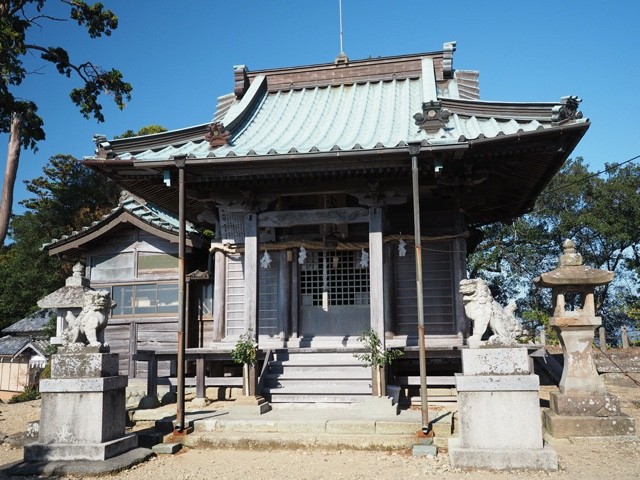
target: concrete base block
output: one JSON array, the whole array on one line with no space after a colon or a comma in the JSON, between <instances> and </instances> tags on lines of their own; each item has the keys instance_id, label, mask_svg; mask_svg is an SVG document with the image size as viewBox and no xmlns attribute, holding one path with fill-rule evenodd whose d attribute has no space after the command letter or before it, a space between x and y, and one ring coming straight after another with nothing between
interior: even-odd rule
<instances>
[{"instance_id":1,"label":"concrete base block","mask_svg":"<svg viewBox=\"0 0 640 480\"><path fill-rule=\"evenodd\" d=\"M438 448L436 445L434 445L432 440L426 440L421 443L413 446L412 451L412 456L428 456L433 457L437 456Z\"/></svg>"},{"instance_id":2,"label":"concrete base block","mask_svg":"<svg viewBox=\"0 0 640 480\"><path fill-rule=\"evenodd\" d=\"M559 415L555 412L549 409L543 409L543 418L544 426L549 433L554 438L587 437L606 437L629 436L635 435L635 419L625 414L603 417L580 415L571 416L565 415Z\"/></svg>"},{"instance_id":3,"label":"concrete base block","mask_svg":"<svg viewBox=\"0 0 640 480\"><path fill-rule=\"evenodd\" d=\"M88 476L102 475L124 470L142 462L153 456L153 452L149 449L140 448L136 448L125 453L105 460L93 461L51 461L21 462L12 466L6 470L0 471L0 478L4 478L5 473L11 476L16 476L32 478L43 476L59 478L64 475L72 475L79 479Z\"/></svg>"},{"instance_id":4,"label":"concrete base block","mask_svg":"<svg viewBox=\"0 0 640 480\"><path fill-rule=\"evenodd\" d=\"M177 442L172 443L163 443L157 444L152 447L152 451L157 454L174 454L178 452L182 448L182 444Z\"/></svg>"},{"instance_id":5,"label":"concrete base block","mask_svg":"<svg viewBox=\"0 0 640 480\"><path fill-rule=\"evenodd\" d=\"M461 446L466 448L489 449L542 449L542 423L540 417L539 402L536 390L526 391L515 391L459 391L458 400L460 420L459 426L460 430ZM478 378L491 378L489 377L474 377Z\"/></svg>"},{"instance_id":6,"label":"concrete base block","mask_svg":"<svg viewBox=\"0 0 640 480\"><path fill-rule=\"evenodd\" d=\"M115 353L111 354L104 353L74 352L75 353L57 354L53 355L51 361L51 378L89 378L112 377L118 376L118 361L119 355Z\"/></svg>"},{"instance_id":7,"label":"concrete base block","mask_svg":"<svg viewBox=\"0 0 640 480\"><path fill-rule=\"evenodd\" d=\"M528 357L528 352L526 348L519 347L511 348L506 347L504 348L471 348L462 350L463 375L467 376L486 375L527 375L533 372L532 363L532 359Z\"/></svg>"},{"instance_id":8,"label":"concrete base block","mask_svg":"<svg viewBox=\"0 0 640 480\"><path fill-rule=\"evenodd\" d=\"M137 436L132 434L117 439L102 443L65 444L61 443L50 444L46 443L35 443L24 446L24 460L27 462L37 462L68 461L87 460L92 461L105 460L122 454L137 447Z\"/></svg>"},{"instance_id":9,"label":"concrete base block","mask_svg":"<svg viewBox=\"0 0 640 480\"><path fill-rule=\"evenodd\" d=\"M557 454L554 449L547 445L539 449L511 449L507 448L499 449L462 448L458 438L451 438L449 442L449 457L450 465L454 468L473 468L497 470L525 469L530 470L558 470Z\"/></svg>"},{"instance_id":10,"label":"concrete base block","mask_svg":"<svg viewBox=\"0 0 640 480\"><path fill-rule=\"evenodd\" d=\"M376 397L372 396L358 404L358 409L362 412L372 415L379 415L383 416L392 415L397 415L399 412L399 405L393 401L393 398L389 397Z\"/></svg>"},{"instance_id":11,"label":"concrete base block","mask_svg":"<svg viewBox=\"0 0 640 480\"><path fill-rule=\"evenodd\" d=\"M601 417L621 415L619 398L613 395L572 394L564 394L557 392L550 392L550 404L551 410L560 415L575 416L594 416Z\"/></svg>"},{"instance_id":12,"label":"concrete base block","mask_svg":"<svg viewBox=\"0 0 640 480\"><path fill-rule=\"evenodd\" d=\"M257 397L243 396L235 400L234 404L229 407L229 413L237 415L261 415L271 410L270 404L261 396Z\"/></svg>"}]
</instances>

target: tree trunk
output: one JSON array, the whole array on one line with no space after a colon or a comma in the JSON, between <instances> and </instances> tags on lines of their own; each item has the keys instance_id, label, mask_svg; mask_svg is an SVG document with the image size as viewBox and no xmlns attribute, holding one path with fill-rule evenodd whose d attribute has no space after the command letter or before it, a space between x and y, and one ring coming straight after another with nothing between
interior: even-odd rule
<instances>
[{"instance_id":1,"label":"tree trunk","mask_svg":"<svg viewBox=\"0 0 640 480\"><path fill-rule=\"evenodd\" d=\"M12 115L7 156L7 161L2 192L2 197L0 203L0 247L4 244L5 239L7 235L12 209L14 189L19 162L20 152L20 143L22 124L22 120L19 114L15 113Z\"/></svg>"}]
</instances>

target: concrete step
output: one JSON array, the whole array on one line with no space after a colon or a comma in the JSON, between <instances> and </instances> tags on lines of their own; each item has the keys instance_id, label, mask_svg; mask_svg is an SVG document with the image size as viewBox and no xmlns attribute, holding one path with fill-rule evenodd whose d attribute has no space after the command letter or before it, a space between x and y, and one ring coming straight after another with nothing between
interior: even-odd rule
<instances>
[{"instance_id":1,"label":"concrete step","mask_svg":"<svg viewBox=\"0 0 640 480\"><path fill-rule=\"evenodd\" d=\"M371 370L358 367L354 368L334 367L317 367L307 368L298 366L292 368L287 366L286 368L270 368L269 373L265 375L267 379L277 379L281 378L290 379L354 379L371 380Z\"/></svg>"},{"instance_id":2,"label":"concrete step","mask_svg":"<svg viewBox=\"0 0 640 480\"><path fill-rule=\"evenodd\" d=\"M275 359L269 363L262 394L273 403L307 403L320 402L339 403L358 402L360 396L367 396L371 394L371 369L363 368L361 361L353 356L354 350L338 351L331 349L324 351L313 349L302 349L298 351L279 351L275 353Z\"/></svg>"},{"instance_id":3,"label":"concrete step","mask_svg":"<svg viewBox=\"0 0 640 480\"><path fill-rule=\"evenodd\" d=\"M270 394L270 404L287 403L297 404L300 403L304 404L307 403L360 403L371 396L371 392L363 393L359 395L351 393L340 394L332 393L295 393L272 391Z\"/></svg>"},{"instance_id":4,"label":"concrete step","mask_svg":"<svg viewBox=\"0 0 640 480\"><path fill-rule=\"evenodd\" d=\"M232 415L221 415L196 421L194 433L185 436L185 445L193 447L253 448L251 447L272 448L315 446L319 447L358 450L362 449L381 450L405 450L420 442L419 433L421 426L421 415L419 410L404 410L397 414L382 413L378 415L367 409L366 402L356 405L333 405L320 407L316 405L300 406L284 406L274 405L273 410L260 416L248 417L236 417ZM450 411L429 409L429 418L433 421L434 439L437 446L446 447L453 430L453 416Z\"/></svg>"},{"instance_id":5,"label":"concrete step","mask_svg":"<svg viewBox=\"0 0 640 480\"><path fill-rule=\"evenodd\" d=\"M277 352L274 356L273 364L284 363L292 365L355 365L362 366L362 361L354 357L353 352Z\"/></svg>"},{"instance_id":6,"label":"concrete step","mask_svg":"<svg viewBox=\"0 0 640 480\"><path fill-rule=\"evenodd\" d=\"M354 394L371 394L371 380L362 380L344 379L340 380L334 379L329 380L325 378L323 381L311 380L281 379L277 382L271 383L268 382L263 389L263 393L277 393L281 392L300 393L309 393L313 394L320 393L345 394L353 393Z\"/></svg>"}]
</instances>

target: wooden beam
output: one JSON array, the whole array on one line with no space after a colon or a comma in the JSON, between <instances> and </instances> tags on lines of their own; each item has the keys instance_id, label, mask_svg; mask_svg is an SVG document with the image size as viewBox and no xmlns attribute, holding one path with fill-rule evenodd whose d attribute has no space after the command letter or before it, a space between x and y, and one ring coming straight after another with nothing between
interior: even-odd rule
<instances>
[{"instance_id":1,"label":"wooden beam","mask_svg":"<svg viewBox=\"0 0 640 480\"><path fill-rule=\"evenodd\" d=\"M344 208L324 209L281 211L277 211L265 212L259 215L258 219L261 227L287 227L301 225L338 224L361 223L367 223L369 220L369 213L367 209L355 207L346 207Z\"/></svg>"}]
</instances>

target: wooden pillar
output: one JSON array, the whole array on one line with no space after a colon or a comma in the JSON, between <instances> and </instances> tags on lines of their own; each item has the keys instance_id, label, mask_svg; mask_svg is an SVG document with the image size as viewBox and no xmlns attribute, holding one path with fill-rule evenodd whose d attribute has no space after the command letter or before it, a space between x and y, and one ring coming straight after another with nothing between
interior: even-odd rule
<instances>
[{"instance_id":1,"label":"wooden pillar","mask_svg":"<svg viewBox=\"0 0 640 480\"><path fill-rule=\"evenodd\" d=\"M290 311L291 317L291 328L289 334L289 338L299 338L299 296L300 288L298 256L298 250L293 251L294 256L293 260L290 264L291 274L291 293L290 297L291 301Z\"/></svg>"},{"instance_id":2,"label":"wooden pillar","mask_svg":"<svg viewBox=\"0 0 640 480\"><path fill-rule=\"evenodd\" d=\"M203 355L199 355L196 359L196 398L206 398L205 373L205 360Z\"/></svg>"},{"instance_id":3,"label":"wooden pillar","mask_svg":"<svg viewBox=\"0 0 640 480\"><path fill-rule=\"evenodd\" d=\"M245 300L244 304L245 320L245 329L251 329L256 343L259 344L259 326L258 309L259 281L258 277L259 267L259 248L258 225L258 217L256 213L247 213L245 217L244 225L245 233L244 279L245 285ZM257 388L257 379L255 366L250 366L248 378L249 388L249 396L255 396Z\"/></svg>"},{"instance_id":4,"label":"wooden pillar","mask_svg":"<svg viewBox=\"0 0 640 480\"><path fill-rule=\"evenodd\" d=\"M384 278L383 237L382 229L383 223L383 210L379 207L371 207L369 213L369 261L370 283L370 324L372 329L377 333L381 340L383 349L385 345L385 326L384 317L385 309L384 302L385 298L384 287Z\"/></svg>"},{"instance_id":5,"label":"wooden pillar","mask_svg":"<svg viewBox=\"0 0 640 480\"><path fill-rule=\"evenodd\" d=\"M222 251L215 251L214 279L213 302L213 316L214 320L213 337L213 341L221 341L226 335L225 295L226 289L226 257Z\"/></svg>"},{"instance_id":6,"label":"wooden pillar","mask_svg":"<svg viewBox=\"0 0 640 480\"><path fill-rule=\"evenodd\" d=\"M394 338L396 326L394 311L395 285L394 270L394 255L395 251L393 245L389 243L383 246L383 283L385 287L384 290L384 332L386 338Z\"/></svg>"},{"instance_id":7,"label":"wooden pillar","mask_svg":"<svg viewBox=\"0 0 640 480\"><path fill-rule=\"evenodd\" d=\"M138 330L136 322L132 320L130 324L129 339L128 376L131 378L136 378L136 362L134 359L134 357L137 352L137 332Z\"/></svg>"},{"instance_id":8,"label":"wooden pillar","mask_svg":"<svg viewBox=\"0 0 640 480\"><path fill-rule=\"evenodd\" d=\"M453 282L454 314L454 322L457 334L463 338L469 337L470 332L469 323L466 316L463 303L462 298L458 291L461 279L466 279L467 274L466 255L466 240L463 238L453 239L450 244L453 251L453 263L452 268Z\"/></svg>"},{"instance_id":9,"label":"wooden pillar","mask_svg":"<svg viewBox=\"0 0 640 480\"><path fill-rule=\"evenodd\" d=\"M288 338L290 332L291 308L291 269L290 264L292 260L292 251L279 251L278 278L278 318L280 338L284 340Z\"/></svg>"},{"instance_id":10,"label":"wooden pillar","mask_svg":"<svg viewBox=\"0 0 640 480\"><path fill-rule=\"evenodd\" d=\"M245 329L251 329L257 343L259 335L258 312L258 264L259 260L258 229L257 214L248 212L245 216L244 228L245 226L245 246L244 267L245 297L244 303L245 321Z\"/></svg>"}]
</instances>

